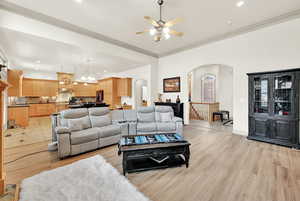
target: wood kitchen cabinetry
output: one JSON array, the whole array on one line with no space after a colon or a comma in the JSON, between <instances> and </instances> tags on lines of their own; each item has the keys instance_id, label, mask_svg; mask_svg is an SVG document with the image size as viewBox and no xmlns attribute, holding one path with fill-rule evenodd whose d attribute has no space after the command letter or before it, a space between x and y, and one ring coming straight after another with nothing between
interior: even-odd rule
<instances>
[{"instance_id":1,"label":"wood kitchen cabinetry","mask_svg":"<svg viewBox=\"0 0 300 201\"><path fill-rule=\"evenodd\" d=\"M56 112L56 104L54 103L46 103L44 104L30 104L29 111L29 117L33 117L48 116Z\"/></svg>"},{"instance_id":2,"label":"wood kitchen cabinetry","mask_svg":"<svg viewBox=\"0 0 300 201\"><path fill-rule=\"evenodd\" d=\"M13 70L9 69L8 72L8 82L10 85L8 89L8 96L15 96L17 97L22 96L22 88L23 72L19 70Z\"/></svg>"},{"instance_id":3,"label":"wood kitchen cabinetry","mask_svg":"<svg viewBox=\"0 0 300 201\"><path fill-rule=\"evenodd\" d=\"M57 96L58 92L58 81L52 80L48 80L34 79L24 78L23 81L23 91L22 96Z\"/></svg>"},{"instance_id":4,"label":"wood kitchen cabinetry","mask_svg":"<svg viewBox=\"0 0 300 201\"><path fill-rule=\"evenodd\" d=\"M29 111L28 106L10 106L8 109L8 120L12 120L15 121L15 124L22 127L27 127L29 124Z\"/></svg>"},{"instance_id":5,"label":"wood kitchen cabinetry","mask_svg":"<svg viewBox=\"0 0 300 201\"><path fill-rule=\"evenodd\" d=\"M121 98L118 94L118 87L119 79L121 78L110 77L112 78L108 78L104 79L98 81L98 85L100 90L103 90L104 94L104 102L109 105L111 109L115 109L116 107L121 105Z\"/></svg>"},{"instance_id":6,"label":"wood kitchen cabinetry","mask_svg":"<svg viewBox=\"0 0 300 201\"><path fill-rule=\"evenodd\" d=\"M132 78L121 78L119 79L118 80L118 96L126 96L131 97L132 95Z\"/></svg>"},{"instance_id":7,"label":"wood kitchen cabinetry","mask_svg":"<svg viewBox=\"0 0 300 201\"><path fill-rule=\"evenodd\" d=\"M96 95L96 91L97 91L99 87L98 84L94 83L88 83L87 85L83 85L85 84L80 82L76 85L73 85L73 95L77 97L95 97Z\"/></svg>"}]
</instances>

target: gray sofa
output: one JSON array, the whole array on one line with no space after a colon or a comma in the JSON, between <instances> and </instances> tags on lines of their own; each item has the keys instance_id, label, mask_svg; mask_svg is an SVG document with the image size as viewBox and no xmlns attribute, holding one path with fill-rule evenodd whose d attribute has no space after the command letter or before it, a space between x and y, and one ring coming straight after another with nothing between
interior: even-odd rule
<instances>
[{"instance_id":1,"label":"gray sofa","mask_svg":"<svg viewBox=\"0 0 300 201\"><path fill-rule=\"evenodd\" d=\"M183 123L182 119L174 116L174 113L172 108L168 106L152 106L148 107L141 107L136 110L115 110L111 112L108 108L103 107L93 108L71 109L60 112L60 114L52 117L52 126L53 142L57 142L59 158L75 155L110 145L115 144L120 140L121 136L143 134L177 133L183 136Z\"/></svg>"},{"instance_id":2,"label":"gray sofa","mask_svg":"<svg viewBox=\"0 0 300 201\"><path fill-rule=\"evenodd\" d=\"M63 111L51 121L54 125L52 125L54 138L56 138L58 146L58 152L59 158L63 158L69 156L75 155L102 147L117 143L120 139L121 135L128 135L128 129L127 125L117 123L111 120L110 109L104 107L94 108L71 109Z\"/></svg>"},{"instance_id":3,"label":"gray sofa","mask_svg":"<svg viewBox=\"0 0 300 201\"><path fill-rule=\"evenodd\" d=\"M183 136L183 120L180 118L174 116L174 112L171 106L150 106L148 107L141 107L136 110L127 110L119 111L117 110L112 112L113 122L121 124L128 124L128 131L129 135L146 134L169 133L177 133Z\"/></svg>"}]
</instances>

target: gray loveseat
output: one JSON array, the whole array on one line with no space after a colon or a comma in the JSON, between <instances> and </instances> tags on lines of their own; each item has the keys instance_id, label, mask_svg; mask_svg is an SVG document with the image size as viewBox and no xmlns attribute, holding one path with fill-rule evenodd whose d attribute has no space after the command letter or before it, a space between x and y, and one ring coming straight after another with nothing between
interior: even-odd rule
<instances>
[{"instance_id":1,"label":"gray loveseat","mask_svg":"<svg viewBox=\"0 0 300 201\"><path fill-rule=\"evenodd\" d=\"M179 133L177 134L183 135L183 120L180 118L174 116L174 112L171 106L150 106L148 107L141 107L136 110L113 111L112 114L113 121L120 124L122 123L128 125L128 131L129 135L146 134L174 133Z\"/></svg>"},{"instance_id":2,"label":"gray loveseat","mask_svg":"<svg viewBox=\"0 0 300 201\"><path fill-rule=\"evenodd\" d=\"M53 136L54 140L56 140L58 145L58 152L59 158L63 158L68 156L75 155L102 147L117 143L122 135L128 135L128 129L127 125L123 125L118 123L111 120L110 109L103 107L99 107L97 108L93 108L71 109L63 111L57 116L52 120Z\"/></svg>"}]
</instances>

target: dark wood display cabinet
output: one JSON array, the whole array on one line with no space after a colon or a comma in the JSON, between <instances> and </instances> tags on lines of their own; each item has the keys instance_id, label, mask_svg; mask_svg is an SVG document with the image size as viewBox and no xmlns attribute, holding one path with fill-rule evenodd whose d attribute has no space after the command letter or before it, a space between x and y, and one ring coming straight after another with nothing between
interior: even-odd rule
<instances>
[{"instance_id":1,"label":"dark wood display cabinet","mask_svg":"<svg viewBox=\"0 0 300 201\"><path fill-rule=\"evenodd\" d=\"M248 139L250 139L272 143L291 147L295 148L299 148L299 96L300 68L292 69L279 71L252 73L248 73L249 79L249 132Z\"/></svg>"}]
</instances>

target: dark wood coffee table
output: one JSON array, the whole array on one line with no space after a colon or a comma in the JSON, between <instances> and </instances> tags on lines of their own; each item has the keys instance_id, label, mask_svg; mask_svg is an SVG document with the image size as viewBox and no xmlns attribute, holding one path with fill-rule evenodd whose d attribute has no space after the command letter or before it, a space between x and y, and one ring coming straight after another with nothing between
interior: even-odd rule
<instances>
[{"instance_id":1,"label":"dark wood coffee table","mask_svg":"<svg viewBox=\"0 0 300 201\"><path fill-rule=\"evenodd\" d=\"M185 140L181 142L173 142L153 144L133 145L121 145L121 141L119 142L118 147L119 148L118 155L123 154L123 160L122 164L124 177L128 173L144 171L149 170L166 168L173 167L177 167L185 164L187 169L189 165L190 153L190 148L189 150L190 143Z\"/></svg>"}]
</instances>

